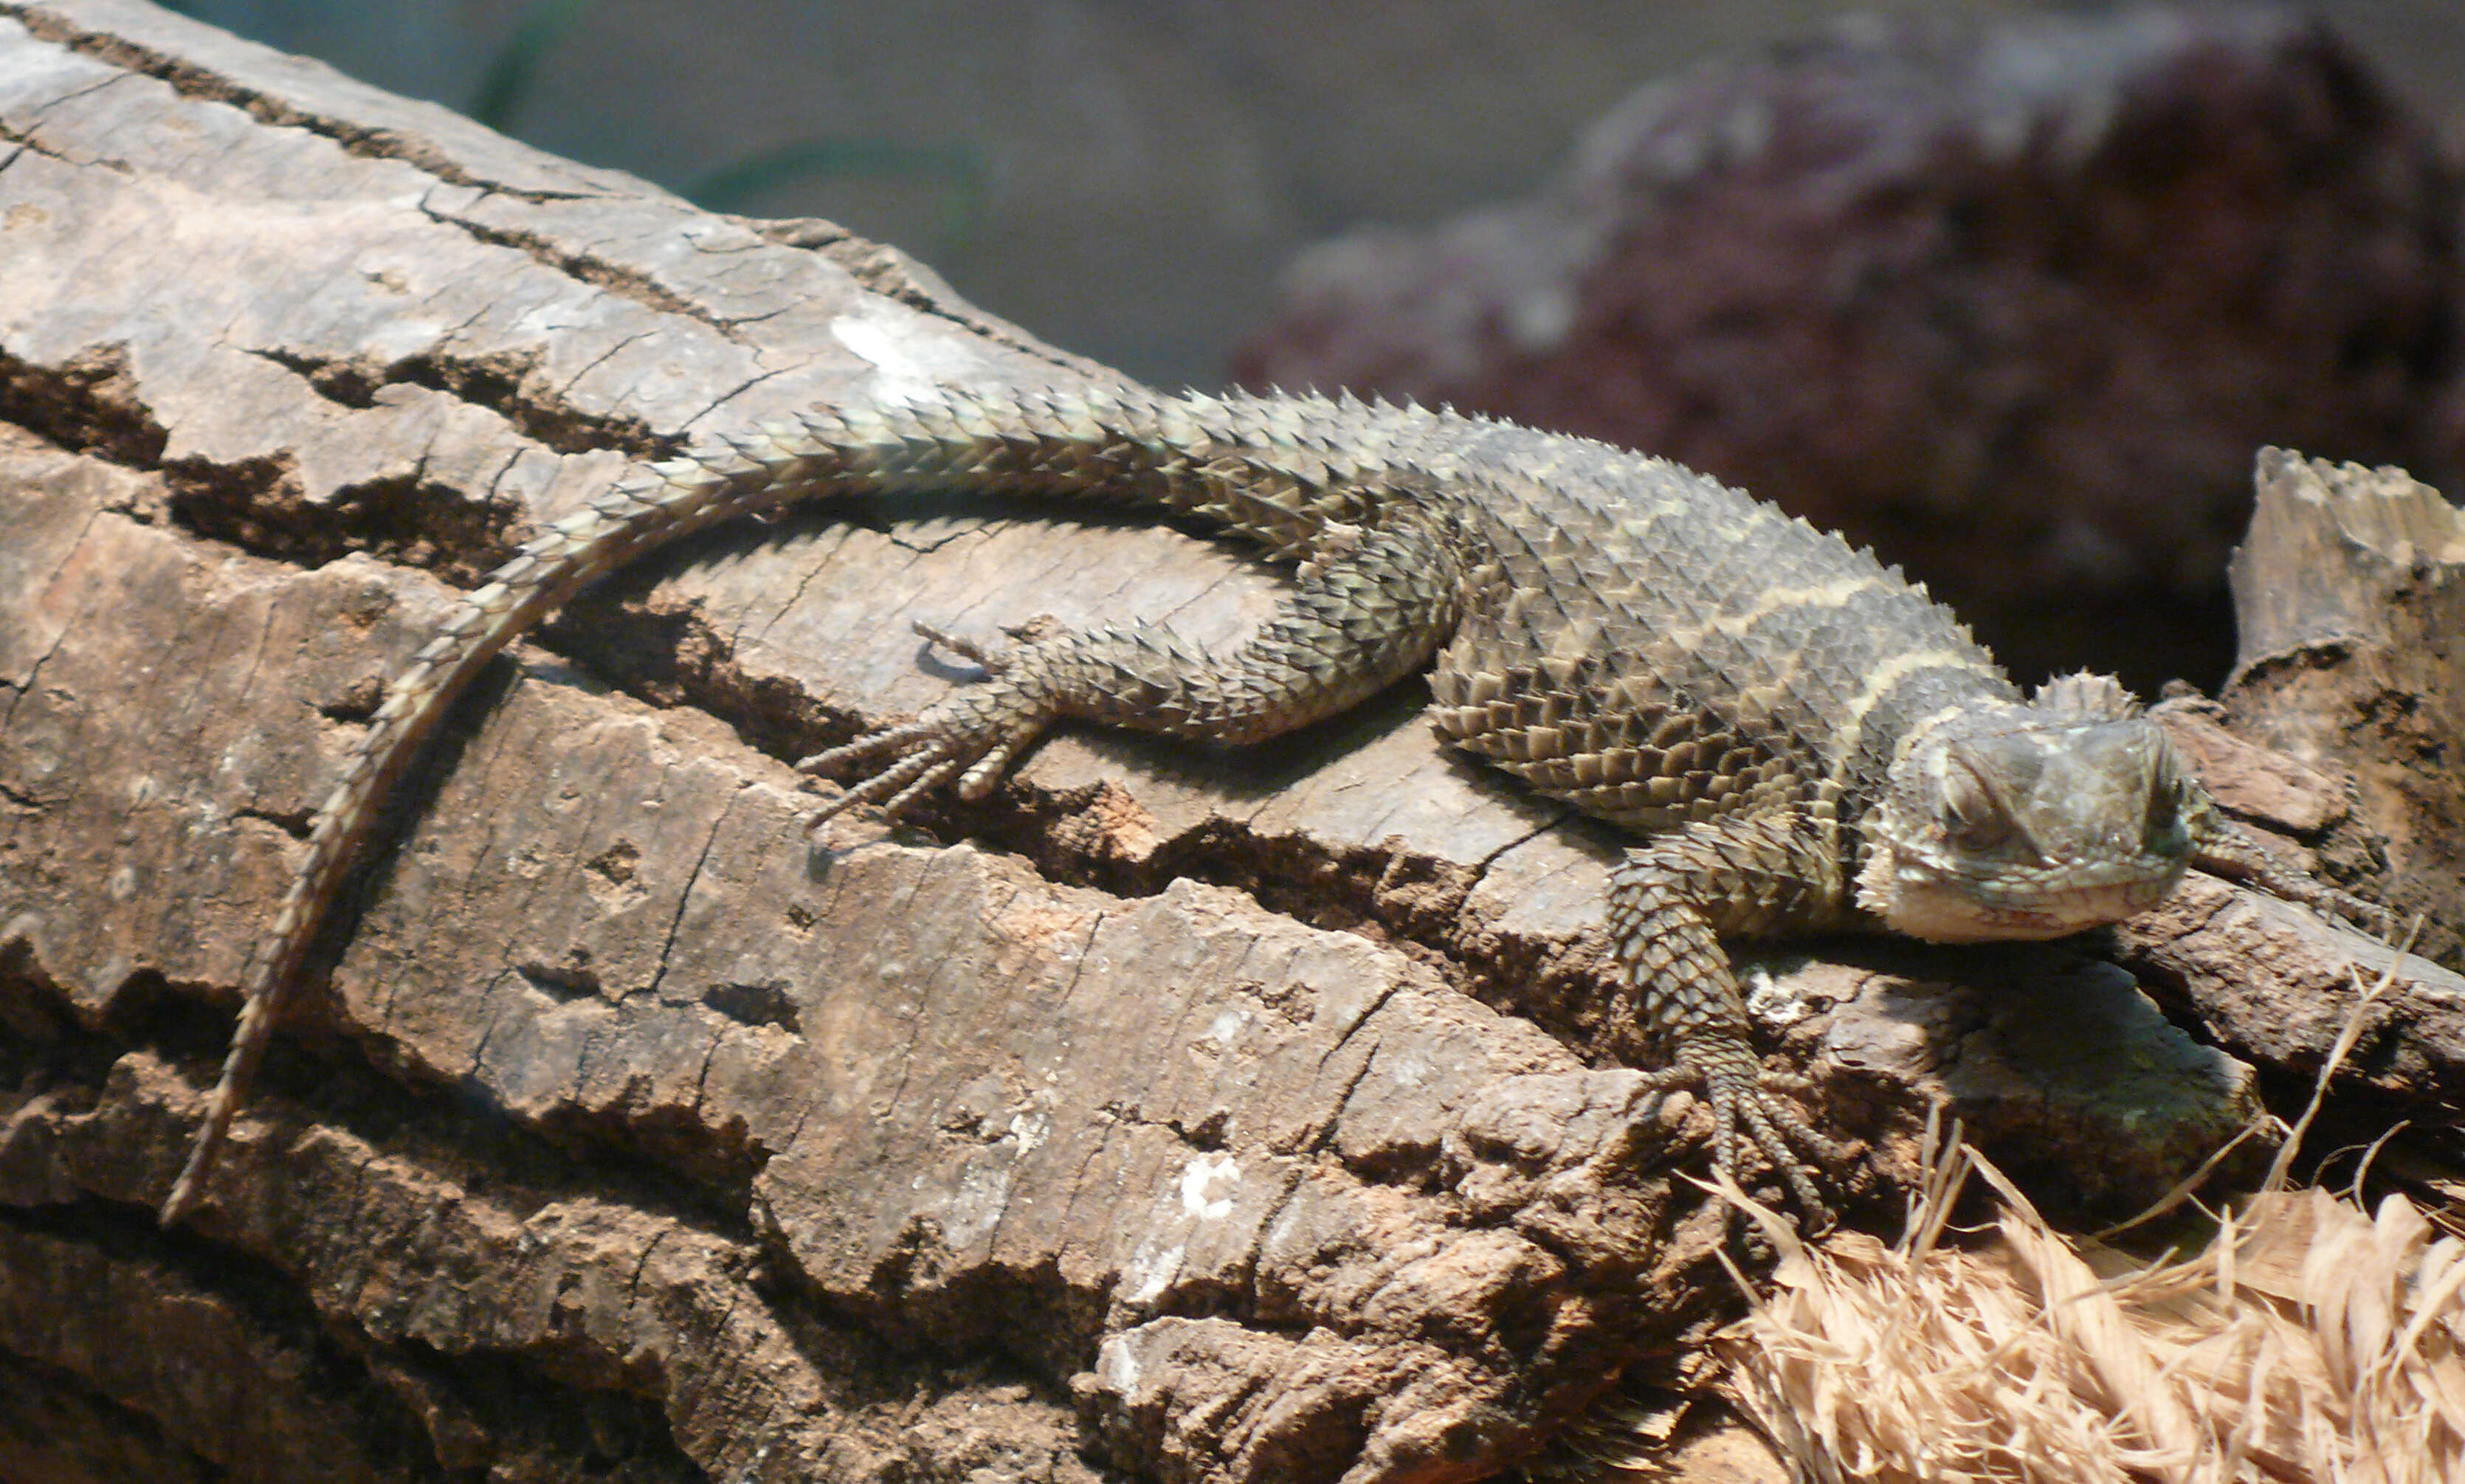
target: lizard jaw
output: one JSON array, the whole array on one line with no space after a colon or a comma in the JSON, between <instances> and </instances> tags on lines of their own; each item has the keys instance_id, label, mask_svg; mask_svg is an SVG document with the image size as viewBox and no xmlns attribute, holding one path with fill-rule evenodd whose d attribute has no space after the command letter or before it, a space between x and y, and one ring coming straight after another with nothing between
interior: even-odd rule
<instances>
[{"instance_id":1,"label":"lizard jaw","mask_svg":"<svg viewBox=\"0 0 2465 1484\"><path fill-rule=\"evenodd\" d=\"M2068 883L2048 880L2039 873L2014 872L1996 877L1957 878L1921 866L1903 867L1891 850L1878 850L1857 878L1860 906L1884 920L1894 931L1923 941L1941 942L2038 940L2065 937L2133 917L2157 905L2173 891L2183 873L2183 861L2154 859L2119 863L2107 879Z\"/></svg>"}]
</instances>

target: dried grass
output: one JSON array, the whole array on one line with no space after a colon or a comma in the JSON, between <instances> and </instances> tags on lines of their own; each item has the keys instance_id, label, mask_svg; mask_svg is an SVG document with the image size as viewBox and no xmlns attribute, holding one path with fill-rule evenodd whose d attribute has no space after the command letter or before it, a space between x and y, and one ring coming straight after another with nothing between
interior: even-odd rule
<instances>
[{"instance_id":1,"label":"dried grass","mask_svg":"<svg viewBox=\"0 0 2465 1484\"><path fill-rule=\"evenodd\" d=\"M1727 1395L1806 1478L1827 1481L2160 1481L2320 1480L2395 1484L2465 1479L2465 1242L2443 1235L2402 1195L2388 1195L2372 1216L2347 1196L2284 1186L2289 1153L2313 1115L2307 1111L2260 1192L2243 1209L2223 1212L2204 1251L2149 1263L2101 1242L2054 1232L2007 1179L1953 1137L1926 1161L1930 1177L1898 1245L1849 1232L1808 1247L1788 1224L1731 1188L1724 1193L1756 1220L1782 1255L1771 1293L1717 1342L1728 1364ZM1971 1174L2000 1192L2005 1206L1988 1240L1967 1248L1943 1245L1948 1213ZM2359 1033L2360 1008L2330 1067Z\"/></svg>"}]
</instances>

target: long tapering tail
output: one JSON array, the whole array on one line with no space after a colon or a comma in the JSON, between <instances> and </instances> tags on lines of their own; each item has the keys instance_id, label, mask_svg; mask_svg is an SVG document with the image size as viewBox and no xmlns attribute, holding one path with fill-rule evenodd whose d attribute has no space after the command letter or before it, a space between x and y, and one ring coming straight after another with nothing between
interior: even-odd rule
<instances>
[{"instance_id":1,"label":"long tapering tail","mask_svg":"<svg viewBox=\"0 0 2465 1484\"><path fill-rule=\"evenodd\" d=\"M811 497L940 487L1025 494L1087 495L1170 506L1215 520L1287 560L1303 556L1326 516L1308 505L1307 479L1287 482L1286 501L1262 498L1192 465L1226 406L1207 398L1165 399L1140 392L1012 399L947 391L919 403L820 409L732 439L709 453L639 468L585 508L547 526L472 591L390 684L366 734L312 822L305 859L290 884L265 947L242 984L243 1006L227 1058L186 1163L159 1212L163 1224L176 1223L196 1202L316 939L389 794L446 709L489 659L593 580L669 542L739 515Z\"/></svg>"}]
</instances>

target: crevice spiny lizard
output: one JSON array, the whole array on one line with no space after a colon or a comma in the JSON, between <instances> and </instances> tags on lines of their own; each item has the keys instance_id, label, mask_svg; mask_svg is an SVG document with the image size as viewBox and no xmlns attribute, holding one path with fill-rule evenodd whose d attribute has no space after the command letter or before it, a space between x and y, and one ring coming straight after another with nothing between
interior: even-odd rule
<instances>
[{"instance_id":1,"label":"crevice spiny lizard","mask_svg":"<svg viewBox=\"0 0 2465 1484\"><path fill-rule=\"evenodd\" d=\"M305 855L248 977L234 1040L188 1162L161 1209L167 1225L195 1202L313 940L396 782L450 701L491 656L596 578L681 535L791 500L921 489L1081 498L1181 513L1246 539L1295 575L1277 612L1240 645L1214 654L1138 621L994 650L922 630L989 672L916 718L802 761L805 771L871 770L820 809L817 824L861 801L894 813L931 788L982 798L1039 731L1062 717L1230 743L1260 741L1340 712L1427 665L1437 732L1539 790L1643 837L1610 877L1608 924L1616 975L1674 1053L1658 1086L1701 1088L1716 1117L1715 1163L1731 1170L1743 1132L1818 1218L1826 1209L1796 1150L1841 1159L1787 1097L1803 1084L1761 1066L1721 939L1866 926L1939 941L2052 938L2123 919L2160 902L2190 863L2216 868L2316 905L2345 905L2343 895L2278 866L2220 816L2160 730L2112 679L2071 676L2024 698L1950 612L1863 550L1670 461L1454 412L1301 396L1164 396L1131 389L1033 395L938 391L905 403L823 408L727 439L711 452L644 467L529 541L465 600L398 676L312 827Z\"/></svg>"}]
</instances>

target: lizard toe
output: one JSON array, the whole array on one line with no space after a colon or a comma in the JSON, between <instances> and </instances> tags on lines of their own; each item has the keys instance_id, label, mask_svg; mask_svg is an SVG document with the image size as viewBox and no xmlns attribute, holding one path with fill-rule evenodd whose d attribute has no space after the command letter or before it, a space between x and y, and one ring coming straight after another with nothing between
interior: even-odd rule
<instances>
[{"instance_id":1,"label":"lizard toe","mask_svg":"<svg viewBox=\"0 0 2465 1484\"><path fill-rule=\"evenodd\" d=\"M1816 1131L1789 1096L1811 1090L1806 1077L1762 1068L1746 1045L1717 1042L1693 1048L1687 1060L1652 1079L1659 1088L1699 1087L1714 1116L1713 1166L1743 1188L1740 1145L1750 1143L1782 1181L1806 1218L1810 1235L1830 1229L1834 1218L1814 1179L1815 1167L1834 1168L1848 1162L1848 1147Z\"/></svg>"},{"instance_id":2,"label":"lizard toe","mask_svg":"<svg viewBox=\"0 0 2465 1484\"><path fill-rule=\"evenodd\" d=\"M1783 1180L1807 1219L1809 1235L1819 1233L1832 1228L1834 1218L1799 1154L1798 1147L1817 1143L1833 1150L1837 1147L1812 1131L1792 1105L1770 1097L1759 1087L1739 1101L1734 1116L1743 1122L1762 1155Z\"/></svg>"},{"instance_id":3,"label":"lizard toe","mask_svg":"<svg viewBox=\"0 0 2465 1484\"><path fill-rule=\"evenodd\" d=\"M859 804L876 804L893 818L917 801L957 780L957 794L971 801L988 795L1024 745L1041 730L1049 717L1045 709L1014 687L997 683L952 696L905 724L877 730L799 761L797 770L820 776L869 764L874 767L816 810L812 823L816 827Z\"/></svg>"},{"instance_id":4,"label":"lizard toe","mask_svg":"<svg viewBox=\"0 0 2465 1484\"><path fill-rule=\"evenodd\" d=\"M934 645L969 660L993 676L1010 668L1014 661L1012 653L1007 647L981 643L969 637L920 621L913 621L910 626L913 632Z\"/></svg>"}]
</instances>

